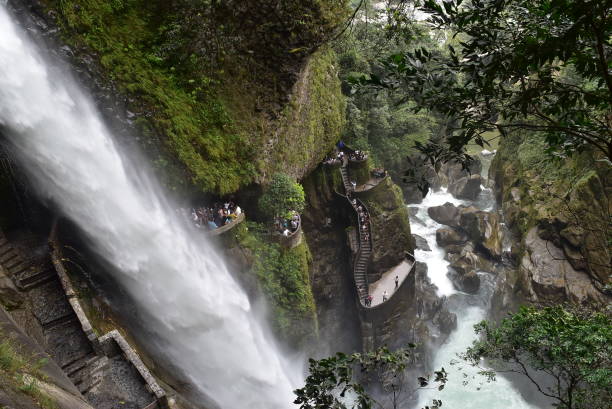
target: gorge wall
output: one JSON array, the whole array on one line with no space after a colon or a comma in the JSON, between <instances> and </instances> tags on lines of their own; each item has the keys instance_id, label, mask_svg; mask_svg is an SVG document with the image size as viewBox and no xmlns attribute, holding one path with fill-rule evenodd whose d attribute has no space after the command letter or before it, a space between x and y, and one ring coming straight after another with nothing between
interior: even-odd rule
<instances>
[{"instance_id":1,"label":"gorge wall","mask_svg":"<svg viewBox=\"0 0 612 409\"><path fill-rule=\"evenodd\" d=\"M610 225L612 185L609 165L600 160L591 152L579 153L570 158L554 160L547 156L540 138L525 132L514 132L502 140L499 150L491 166L490 175L495 181L495 194L503 210L505 221L514 236L515 242L512 248L512 256L517 267L509 271L498 290L497 305L493 312L512 308L515 299L547 303L571 302L575 304L595 307L608 305L611 300L609 288L611 282Z\"/></svg>"}]
</instances>

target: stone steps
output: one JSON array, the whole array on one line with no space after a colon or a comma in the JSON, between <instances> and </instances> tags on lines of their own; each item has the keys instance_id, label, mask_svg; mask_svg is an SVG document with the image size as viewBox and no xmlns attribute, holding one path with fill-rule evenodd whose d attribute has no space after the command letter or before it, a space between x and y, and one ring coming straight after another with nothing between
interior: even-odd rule
<instances>
[{"instance_id":1,"label":"stone steps","mask_svg":"<svg viewBox=\"0 0 612 409\"><path fill-rule=\"evenodd\" d=\"M49 282L57 278L57 274L51 265L49 265L39 269L24 269L20 272L14 275L17 287L23 290L28 290L40 286Z\"/></svg>"},{"instance_id":2,"label":"stone steps","mask_svg":"<svg viewBox=\"0 0 612 409\"><path fill-rule=\"evenodd\" d=\"M63 368L64 371L78 388L80 392L84 394L86 393L95 386L102 382L105 375L105 371L108 367L109 363L109 359L104 356L100 356L93 354L89 354L75 361Z\"/></svg>"}]
</instances>

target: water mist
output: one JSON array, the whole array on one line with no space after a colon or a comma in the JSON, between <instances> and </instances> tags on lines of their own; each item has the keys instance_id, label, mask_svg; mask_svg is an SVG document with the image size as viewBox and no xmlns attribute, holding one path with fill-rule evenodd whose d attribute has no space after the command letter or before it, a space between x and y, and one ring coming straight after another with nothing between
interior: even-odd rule
<instances>
[{"instance_id":1,"label":"water mist","mask_svg":"<svg viewBox=\"0 0 612 409\"><path fill-rule=\"evenodd\" d=\"M205 240L174 219L173 212L155 183L131 171L120 155L111 135L90 100L70 77L43 59L33 43L12 20L4 6L0 2L0 121L17 156L36 184L41 193L56 203L63 213L77 224L94 244L95 251L114 267L115 278L127 291L136 305L155 319L154 339L142 340L164 346L166 357L182 370L197 390L212 398L222 409L291 407L293 382L299 378L281 355L255 315L245 293L229 273L223 261Z\"/></svg>"}]
</instances>

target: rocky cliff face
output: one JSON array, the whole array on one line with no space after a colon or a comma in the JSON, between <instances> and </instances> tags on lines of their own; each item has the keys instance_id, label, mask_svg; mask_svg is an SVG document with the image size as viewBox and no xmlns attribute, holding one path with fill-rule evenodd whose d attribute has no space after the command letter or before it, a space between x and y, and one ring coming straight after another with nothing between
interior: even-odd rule
<instances>
[{"instance_id":1,"label":"rocky cliff face","mask_svg":"<svg viewBox=\"0 0 612 409\"><path fill-rule=\"evenodd\" d=\"M231 193L251 184L265 182L268 176L280 169L298 178L304 177L333 145L344 123L344 99L341 94L334 53L323 45L344 18L346 2L290 2L279 6L277 2L259 2L257 7L249 2L215 2L209 3L147 1L109 2L100 0L84 3L76 1L30 0L25 2L9 1L10 6L32 31L49 41L49 49L74 65L78 76L90 89L116 135L127 145L133 145L146 154L158 176L168 188L184 193ZM256 12L248 14L249 7L255 7Z\"/></svg>"},{"instance_id":2,"label":"rocky cliff face","mask_svg":"<svg viewBox=\"0 0 612 409\"><path fill-rule=\"evenodd\" d=\"M518 243L512 251L518 267L511 273L502 293L516 293L530 301L543 302L570 302L583 305L606 305L611 300L608 288L611 282L610 223L612 187L611 168L605 161L596 161L590 153L579 154L570 159L553 161L545 156L536 137L517 133L504 140L490 170L490 175L495 181L495 191L497 199L502 206L507 224L515 235Z\"/></svg>"},{"instance_id":3,"label":"rocky cliff face","mask_svg":"<svg viewBox=\"0 0 612 409\"><path fill-rule=\"evenodd\" d=\"M371 266L369 270L372 282L376 280L386 271L400 263L405 257L406 252L413 253L415 245L411 234L407 208L403 199L401 189L387 177L375 187L370 190L359 195L364 201L370 212L372 228L372 236L374 245Z\"/></svg>"}]
</instances>

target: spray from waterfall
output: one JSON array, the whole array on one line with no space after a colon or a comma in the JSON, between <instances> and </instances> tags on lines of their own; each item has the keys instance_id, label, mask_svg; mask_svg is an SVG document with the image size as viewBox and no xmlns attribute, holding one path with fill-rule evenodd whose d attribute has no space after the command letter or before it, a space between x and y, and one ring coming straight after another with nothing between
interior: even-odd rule
<instances>
[{"instance_id":1,"label":"spray from waterfall","mask_svg":"<svg viewBox=\"0 0 612 409\"><path fill-rule=\"evenodd\" d=\"M137 306L155 319L154 339L148 341L163 345L165 357L184 372L196 389L210 397L223 409L252 408L286 408L291 406L293 382L299 379L275 346L255 315L246 295L230 274L222 259L217 256L209 244L174 218L172 209L163 197L160 189L144 175L131 171L120 155L111 135L90 100L63 71L52 67L12 20L4 5L0 2L0 122L21 162L44 195L56 203L63 213L77 224L94 244L95 250L115 268L115 280L125 288Z\"/></svg>"}]
</instances>

